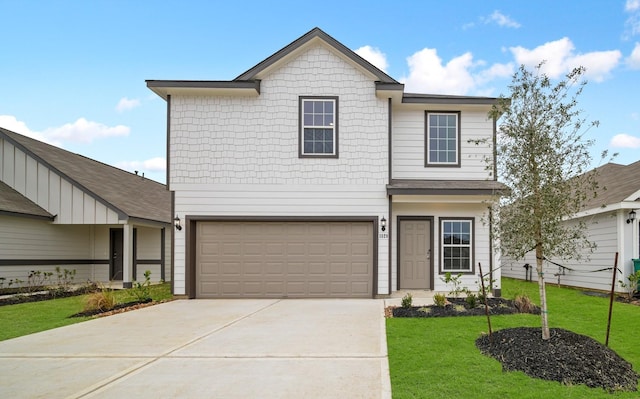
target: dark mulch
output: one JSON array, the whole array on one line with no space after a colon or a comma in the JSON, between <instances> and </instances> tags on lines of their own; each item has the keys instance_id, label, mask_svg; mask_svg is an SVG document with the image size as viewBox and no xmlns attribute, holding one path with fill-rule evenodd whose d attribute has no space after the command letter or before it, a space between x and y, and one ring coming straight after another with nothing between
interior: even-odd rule
<instances>
[{"instance_id":1,"label":"dark mulch","mask_svg":"<svg viewBox=\"0 0 640 399\"><path fill-rule=\"evenodd\" d=\"M71 290L51 290L35 293L20 293L2 298L0 298L0 306L12 305L30 302L35 302L82 295L97 291L97 286L93 285L88 285Z\"/></svg>"},{"instance_id":2,"label":"dark mulch","mask_svg":"<svg viewBox=\"0 0 640 399\"><path fill-rule=\"evenodd\" d=\"M139 305L154 304L151 299L141 301L135 301L117 304L116 306L110 309L96 309L88 310L71 315L70 317L89 317L99 315L108 315L118 313L124 311L137 309L144 306Z\"/></svg>"},{"instance_id":3,"label":"dark mulch","mask_svg":"<svg viewBox=\"0 0 640 399\"><path fill-rule=\"evenodd\" d=\"M477 316L486 315L484 303L477 302L476 306L472 308L468 305L464 298L447 298L448 304L441 306L432 305L428 306L407 308L397 307L390 309L393 317L440 317L463 316ZM515 305L513 300L502 298L488 298L489 315L500 315L522 313ZM540 314L540 308L534 305L533 309L525 312L527 313Z\"/></svg>"},{"instance_id":4,"label":"dark mulch","mask_svg":"<svg viewBox=\"0 0 640 399\"><path fill-rule=\"evenodd\" d=\"M636 391L639 375L633 370L631 365L610 349L589 337L558 328L549 329L552 337L548 340L542 340L540 328L529 328L521 327L501 330L494 332L491 337L485 335L476 340L476 345L482 353L498 360L502 365L504 371L522 371L531 377L560 382L568 385L583 384L593 388L602 388L608 391Z\"/></svg>"}]
</instances>

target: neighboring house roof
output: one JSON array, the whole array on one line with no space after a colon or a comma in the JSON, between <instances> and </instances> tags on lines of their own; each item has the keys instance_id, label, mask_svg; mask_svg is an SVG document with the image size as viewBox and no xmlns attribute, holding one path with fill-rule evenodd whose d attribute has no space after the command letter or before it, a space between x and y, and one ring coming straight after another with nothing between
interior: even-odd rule
<instances>
[{"instance_id":1,"label":"neighboring house roof","mask_svg":"<svg viewBox=\"0 0 640 399\"><path fill-rule=\"evenodd\" d=\"M392 195L496 195L507 188L504 184L493 180L403 180L394 179L387 187L387 194Z\"/></svg>"},{"instance_id":2,"label":"neighboring house roof","mask_svg":"<svg viewBox=\"0 0 640 399\"><path fill-rule=\"evenodd\" d=\"M134 218L167 223L171 223L171 195L165 185L94 160L27 137L5 129L0 128L0 138L5 139L40 162L47 166L106 206L119 214L121 219Z\"/></svg>"},{"instance_id":3,"label":"neighboring house roof","mask_svg":"<svg viewBox=\"0 0 640 399\"><path fill-rule=\"evenodd\" d=\"M640 194L640 161L627 165L622 165L614 163L608 163L595 169L599 186L596 197L589 200L585 205L583 209L591 209L608 205L620 203L626 201L638 201Z\"/></svg>"},{"instance_id":4,"label":"neighboring house roof","mask_svg":"<svg viewBox=\"0 0 640 399\"><path fill-rule=\"evenodd\" d=\"M0 180L0 214L7 214L13 216L21 216L51 220L53 220L54 216Z\"/></svg>"}]
</instances>

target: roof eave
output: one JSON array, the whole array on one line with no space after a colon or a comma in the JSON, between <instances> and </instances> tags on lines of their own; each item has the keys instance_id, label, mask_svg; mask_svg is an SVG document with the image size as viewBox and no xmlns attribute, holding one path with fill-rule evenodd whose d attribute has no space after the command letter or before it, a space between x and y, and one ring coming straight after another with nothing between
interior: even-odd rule
<instances>
[{"instance_id":1,"label":"roof eave","mask_svg":"<svg viewBox=\"0 0 640 399\"><path fill-rule=\"evenodd\" d=\"M482 105L491 106L497 104L497 98L485 97L448 96L440 95L421 95L408 93L404 93L402 100L402 103L409 104L432 104L455 105Z\"/></svg>"},{"instance_id":2,"label":"roof eave","mask_svg":"<svg viewBox=\"0 0 640 399\"><path fill-rule=\"evenodd\" d=\"M146 80L147 87L165 100L171 95L204 96L212 95L215 96L226 96L257 97L260 93L260 80L209 81L189 80Z\"/></svg>"},{"instance_id":3,"label":"roof eave","mask_svg":"<svg viewBox=\"0 0 640 399\"><path fill-rule=\"evenodd\" d=\"M55 217L55 216L50 214L46 215L36 214L30 213L14 212L10 211L0 210L0 215L4 215L8 216L25 218L43 220L50 221L54 221Z\"/></svg>"}]
</instances>

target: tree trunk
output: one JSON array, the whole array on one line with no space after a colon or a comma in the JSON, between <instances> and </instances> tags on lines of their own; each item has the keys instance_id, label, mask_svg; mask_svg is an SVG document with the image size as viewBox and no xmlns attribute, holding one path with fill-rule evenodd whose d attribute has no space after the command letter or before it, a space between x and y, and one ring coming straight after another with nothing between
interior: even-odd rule
<instances>
[{"instance_id":1,"label":"tree trunk","mask_svg":"<svg viewBox=\"0 0 640 399\"><path fill-rule=\"evenodd\" d=\"M541 314L542 336L542 340L548 340L550 337L550 333L548 323L548 317L546 298L546 291L544 279L543 264L543 257L542 244L536 244L536 261L538 277L539 290L540 300Z\"/></svg>"}]
</instances>

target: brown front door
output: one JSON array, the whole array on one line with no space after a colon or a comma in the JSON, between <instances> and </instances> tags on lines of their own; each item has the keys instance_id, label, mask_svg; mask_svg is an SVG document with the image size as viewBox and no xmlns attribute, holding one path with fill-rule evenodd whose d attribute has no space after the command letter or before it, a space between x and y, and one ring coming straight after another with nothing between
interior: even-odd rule
<instances>
[{"instance_id":1,"label":"brown front door","mask_svg":"<svg viewBox=\"0 0 640 399\"><path fill-rule=\"evenodd\" d=\"M431 236L431 220L408 220L399 219L399 243L400 247L399 254L399 289L432 289Z\"/></svg>"},{"instance_id":2,"label":"brown front door","mask_svg":"<svg viewBox=\"0 0 640 399\"><path fill-rule=\"evenodd\" d=\"M123 280L123 229L110 229L110 250L111 254L110 259L110 267L109 280Z\"/></svg>"}]
</instances>

